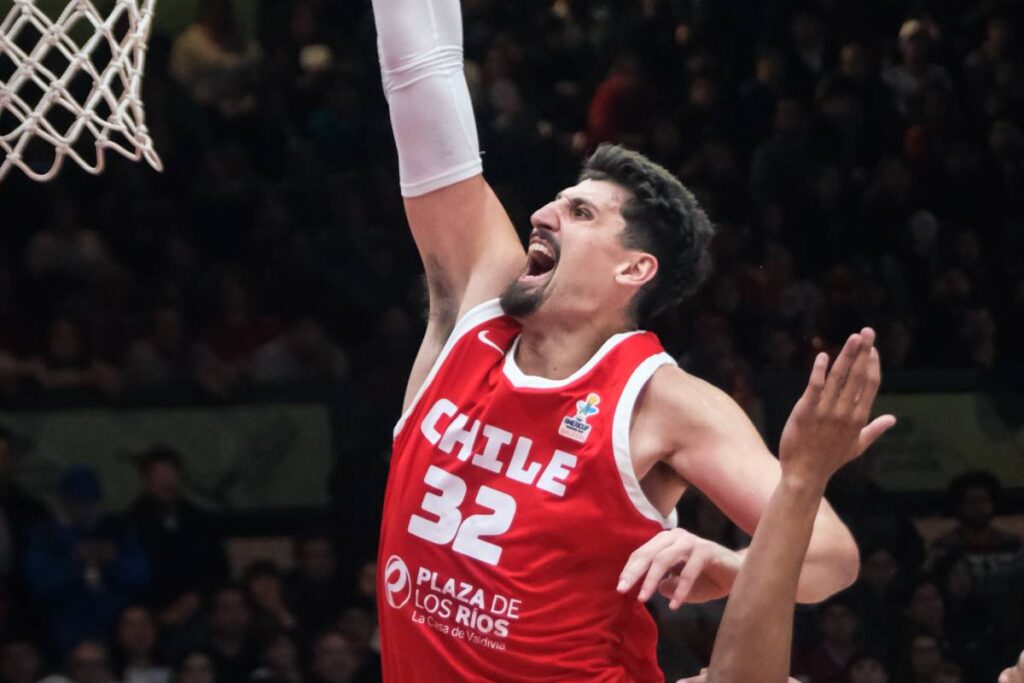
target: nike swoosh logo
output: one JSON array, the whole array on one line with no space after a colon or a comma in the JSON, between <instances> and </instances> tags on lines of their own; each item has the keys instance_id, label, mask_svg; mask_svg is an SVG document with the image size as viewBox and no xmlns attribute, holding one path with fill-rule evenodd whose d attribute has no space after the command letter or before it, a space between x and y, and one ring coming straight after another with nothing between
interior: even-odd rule
<instances>
[{"instance_id":1,"label":"nike swoosh logo","mask_svg":"<svg viewBox=\"0 0 1024 683\"><path fill-rule=\"evenodd\" d=\"M487 330L478 333L478 339L483 343L489 346L497 351L504 356L505 351L502 349L495 343L487 337Z\"/></svg>"}]
</instances>

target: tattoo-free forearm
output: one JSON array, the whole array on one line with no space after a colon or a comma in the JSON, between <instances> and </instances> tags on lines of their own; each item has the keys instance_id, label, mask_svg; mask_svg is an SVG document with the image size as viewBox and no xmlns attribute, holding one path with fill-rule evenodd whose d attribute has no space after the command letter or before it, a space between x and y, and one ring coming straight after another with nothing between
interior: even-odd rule
<instances>
[{"instance_id":1,"label":"tattoo-free forearm","mask_svg":"<svg viewBox=\"0 0 1024 683\"><path fill-rule=\"evenodd\" d=\"M817 603L850 586L856 579L860 564L859 551L851 533L823 499L819 504L811 538L798 586L797 601L803 603Z\"/></svg>"},{"instance_id":2,"label":"tattoo-free forearm","mask_svg":"<svg viewBox=\"0 0 1024 683\"><path fill-rule=\"evenodd\" d=\"M788 677L794 604L802 568L823 493L823 487L794 482L783 478L770 499L744 558L743 567L733 583L731 593L717 637L709 669L709 680L726 682L755 681L786 681Z\"/></svg>"}]
</instances>

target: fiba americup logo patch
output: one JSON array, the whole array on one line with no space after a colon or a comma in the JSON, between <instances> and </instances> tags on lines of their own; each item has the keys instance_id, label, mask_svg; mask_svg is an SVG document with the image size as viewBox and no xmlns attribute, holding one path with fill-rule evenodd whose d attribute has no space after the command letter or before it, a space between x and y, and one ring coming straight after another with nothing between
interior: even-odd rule
<instances>
[{"instance_id":1,"label":"fiba americup logo patch","mask_svg":"<svg viewBox=\"0 0 1024 683\"><path fill-rule=\"evenodd\" d=\"M389 605L393 608L400 609L409 601L412 594L412 584L410 574L406 564L398 555L392 555L387 561L384 574L385 594Z\"/></svg>"},{"instance_id":2,"label":"fiba americup logo patch","mask_svg":"<svg viewBox=\"0 0 1024 683\"><path fill-rule=\"evenodd\" d=\"M585 400L576 401L576 414L564 417L558 431L559 435L569 438L583 444L587 439L591 429L591 425L587 423L588 418L600 412L597 406L600 402L600 396L595 393L589 393Z\"/></svg>"}]
</instances>

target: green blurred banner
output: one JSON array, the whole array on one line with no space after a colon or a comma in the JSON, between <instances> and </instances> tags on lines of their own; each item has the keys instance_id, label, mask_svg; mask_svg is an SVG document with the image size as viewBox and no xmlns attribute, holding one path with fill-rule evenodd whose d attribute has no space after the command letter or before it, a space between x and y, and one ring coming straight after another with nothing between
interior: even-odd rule
<instances>
[{"instance_id":1,"label":"green blurred banner","mask_svg":"<svg viewBox=\"0 0 1024 683\"><path fill-rule=\"evenodd\" d=\"M876 414L891 413L897 416L899 423L872 448L870 459L873 477L881 485L892 490L914 491L943 490L953 477L967 470L980 469L991 471L1008 487L1024 487L1024 420L1020 419L1018 401L1005 396L998 400L988 393L930 393L884 394L877 398Z\"/></svg>"},{"instance_id":2,"label":"green blurred banner","mask_svg":"<svg viewBox=\"0 0 1024 683\"><path fill-rule=\"evenodd\" d=\"M235 510L254 508L320 505L327 502L327 480L333 459L328 407L311 403L287 404L283 403L221 407L72 409L0 413L0 424L15 433L17 479L33 492L53 500L54 485L61 471L70 463L85 463L97 468L105 489L107 508L122 509L139 492L135 461L140 453L155 446L168 446L178 451L184 461L186 494L196 502L220 509Z\"/></svg>"}]
</instances>

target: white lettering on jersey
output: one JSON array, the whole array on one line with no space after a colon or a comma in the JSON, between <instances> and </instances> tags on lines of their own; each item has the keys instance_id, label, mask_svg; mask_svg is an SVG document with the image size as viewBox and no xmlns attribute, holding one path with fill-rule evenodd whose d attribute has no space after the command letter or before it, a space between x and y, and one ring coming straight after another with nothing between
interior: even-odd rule
<instances>
[{"instance_id":1,"label":"white lettering on jersey","mask_svg":"<svg viewBox=\"0 0 1024 683\"><path fill-rule=\"evenodd\" d=\"M566 491L565 482L579 461L576 456L556 449L546 464L530 458L534 442L528 437L515 435L501 428L475 420L467 429L470 417L459 411L457 406L449 400L442 398L433 405L421 423L421 431L429 443L446 453L451 454L457 442L461 446L456 457L495 474L502 474L509 479L527 485L533 485L542 490L563 498ZM502 451L515 440L515 446L507 462L501 458ZM482 452L473 453L482 429L483 442ZM442 424L444 418L453 418L446 424Z\"/></svg>"},{"instance_id":2,"label":"white lettering on jersey","mask_svg":"<svg viewBox=\"0 0 1024 683\"><path fill-rule=\"evenodd\" d=\"M577 463L577 457L559 450L556 450L538 482L537 487L560 497L564 496L565 490L564 481Z\"/></svg>"},{"instance_id":3,"label":"white lettering on jersey","mask_svg":"<svg viewBox=\"0 0 1024 683\"><path fill-rule=\"evenodd\" d=\"M442 416L451 416L457 413L457 405L446 399L441 399L436 402L422 422L421 427L421 431L431 445L436 445L441 438L441 434L436 430L436 425Z\"/></svg>"},{"instance_id":4,"label":"white lettering on jersey","mask_svg":"<svg viewBox=\"0 0 1024 683\"><path fill-rule=\"evenodd\" d=\"M468 420L467 415L460 413L449 425L440 443L439 448L447 453L451 453L455 443L461 443L462 447L457 457L462 461L467 461L472 453L472 448L480 428L480 420L474 420L472 426L468 429L463 429Z\"/></svg>"},{"instance_id":5,"label":"white lettering on jersey","mask_svg":"<svg viewBox=\"0 0 1024 683\"><path fill-rule=\"evenodd\" d=\"M511 433L491 425L485 425L483 432L486 442L483 452L473 456L472 463L499 475L502 469L503 463L498 460L498 455L502 447L511 443L513 435Z\"/></svg>"}]
</instances>

